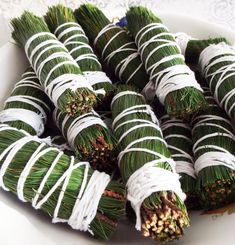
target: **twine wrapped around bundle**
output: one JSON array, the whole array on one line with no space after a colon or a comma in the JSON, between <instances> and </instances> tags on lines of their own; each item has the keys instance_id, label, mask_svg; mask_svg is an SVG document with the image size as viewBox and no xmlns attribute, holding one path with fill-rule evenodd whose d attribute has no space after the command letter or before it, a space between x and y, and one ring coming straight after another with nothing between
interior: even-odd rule
<instances>
[{"instance_id":1,"label":"twine wrapped around bundle","mask_svg":"<svg viewBox=\"0 0 235 245\"><path fill-rule=\"evenodd\" d=\"M199 113L193 117L191 122L192 126L193 147L193 151L195 158L195 165L194 165L197 176L196 190L201 201L202 206L207 209L213 209L235 201L235 139L234 130L232 125L225 113L218 105L213 98L208 87L203 87L205 92L205 96L208 102L209 106L205 111Z\"/></svg>"},{"instance_id":2,"label":"twine wrapped around bundle","mask_svg":"<svg viewBox=\"0 0 235 245\"><path fill-rule=\"evenodd\" d=\"M195 79L195 75L185 63L184 58L178 45L175 40L174 35L170 33L168 29L155 14L145 7L138 6L136 7L131 7L126 14L127 22L127 27L133 36L142 60L145 65L145 69L150 76L150 81L146 88L152 88L155 92L159 100L164 106L167 113L172 116L184 118L202 109L206 106L206 101L202 93L202 89Z\"/></svg>"},{"instance_id":3,"label":"twine wrapped around bundle","mask_svg":"<svg viewBox=\"0 0 235 245\"><path fill-rule=\"evenodd\" d=\"M143 235L159 241L172 241L182 236L184 230L189 224L187 212L184 203L185 195L182 191L180 184L179 177L175 169L175 164L171 157L166 143L163 139L162 133L155 115L150 106L146 104L144 97L131 88L123 85L114 97L111 104L113 117L113 130L118 140L118 144L120 151L118 158L119 167L122 178L127 187L127 198L130 202L136 214L136 229L141 230Z\"/></svg>"},{"instance_id":4,"label":"twine wrapped around bundle","mask_svg":"<svg viewBox=\"0 0 235 245\"><path fill-rule=\"evenodd\" d=\"M172 118L166 114L160 118L160 124L163 135L168 145L168 147L176 164L176 171L181 177L180 179L182 190L186 193L187 197L185 203L188 209L193 209L199 207L198 200L196 193L196 187L195 189L196 181L196 176L194 166L194 160L192 150L193 145L192 141L191 128L189 124L180 119Z\"/></svg>"},{"instance_id":5,"label":"twine wrapped around bundle","mask_svg":"<svg viewBox=\"0 0 235 245\"><path fill-rule=\"evenodd\" d=\"M203 50L200 55L199 62L203 76L205 77L207 82L214 97L217 102L227 113L235 123L235 49L225 43L220 43L216 45L211 45Z\"/></svg>"},{"instance_id":6,"label":"twine wrapped around bundle","mask_svg":"<svg viewBox=\"0 0 235 245\"><path fill-rule=\"evenodd\" d=\"M53 107L50 100L43 90L35 73L32 68L28 68L24 74L22 75L21 80L16 83L14 88L9 98L5 101L4 110L0 112L0 123L6 123L13 127L24 130L33 135L37 135L39 136L43 134L45 125Z\"/></svg>"},{"instance_id":7,"label":"twine wrapped around bundle","mask_svg":"<svg viewBox=\"0 0 235 245\"><path fill-rule=\"evenodd\" d=\"M205 39L197 39L190 36L183 32L179 32L175 34L175 39L181 50L181 52L185 57L185 59L186 63L195 64L197 64L201 53L204 49L212 44L217 44L221 42L227 42L227 40L225 38L221 37Z\"/></svg>"},{"instance_id":8,"label":"twine wrapped around bundle","mask_svg":"<svg viewBox=\"0 0 235 245\"><path fill-rule=\"evenodd\" d=\"M110 173L116 168L115 159L115 152L116 141L114 137L111 132L103 121L95 111L82 115L78 117L71 117L67 115L62 113L57 109L55 109L54 114L54 120L58 127L61 131L63 135L68 141L70 147L74 149L76 153L80 155L82 160L86 160L89 161L92 167L101 171L105 171Z\"/></svg>"},{"instance_id":9,"label":"twine wrapped around bundle","mask_svg":"<svg viewBox=\"0 0 235 245\"><path fill-rule=\"evenodd\" d=\"M51 216L53 224L59 222L66 223L73 229L83 231L88 231L97 238L104 239L109 239L116 229L118 220L124 211L125 201L124 197L125 193L124 189L120 183L110 180L109 175L92 170L88 162L80 162L72 156L67 156L57 148L48 146L48 139L40 139L36 136L32 136L24 131L9 126L5 124L0 124L0 185L5 191L9 191L17 195L20 200L24 202L30 202L35 209L40 209Z\"/></svg>"},{"instance_id":10,"label":"twine wrapped around bundle","mask_svg":"<svg viewBox=\"0 0 235 245\"><path fill-rule=\"evenodd\" d=\"M75 12L75 16L78 22L82 27L89 38L98 54L100 59L106 64L108 69L112 71L120 80L120 82L127 84L132 84L136 86L142 90L149 81L149 77L145 71L144 67L142 63L136 46L133 40L129 34L122 28L110 22L109 20L99 8L94 5L90 4L82 4Z\"/></svg>"},{"instance_id":11,"label":"twine wrapped around bundle","mask_svg":"<svg viewBox=\"0 0 235 245\"><path fill-rule=\"evenodd\" d=\"M11 22L13 29L12 37L25 49L25 52L30 63L36 73L43 88L46 93L53 102L56 107L72 116L90 111L92 107L96 102L96 92L82 74L78 65L69 53L65 46L60 42L56 38L49 30L46 24L42 18L36 16L29 12L25 11L20 18L14 18Z\"/></svg>"},{"instance_id":12,"label":"twine wrapped around bundle","mask_svg":"<svg viewBox=\"0 0 235 245\"><path fill-rule=\"evenodd\" d=\"M49 9L45 17L46 22L52 33L54 33L58 39L58 40L62 42L69 51L71 55L79 65L84 75L95 90L99 91L98 107L108 108L114 88L111 81L107 76L102 70L102 67L97 57L94 53L84 32L80 25L77 23L72 9L69 8L62 5L57 5L49 8Z\"/></svg>"}]
</instances>

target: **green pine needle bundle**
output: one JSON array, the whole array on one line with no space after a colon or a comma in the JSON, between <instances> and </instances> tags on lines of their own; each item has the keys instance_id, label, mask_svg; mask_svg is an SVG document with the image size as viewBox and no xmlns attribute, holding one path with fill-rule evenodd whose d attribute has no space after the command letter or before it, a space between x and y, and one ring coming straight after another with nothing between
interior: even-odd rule
<instances>
[{"instance_id":1,"label":"green pine needle bundle","mask_svg":"<svg viewBox=\"0 0 235 245\"><path fill-rule=\"evenodd\" d=\"M197 64L201 53L205 48L212 44L217 44L221 42L223 42L227 43L227 41L225 38L221 37L205 39L197 39L193 38L185 33L181 32L177 33L176 32L175 37L176 41L180 47L183 55L185 56L185 59L186 63L195 64Z\"/></svg>"},{"instance_id":2,"label":"green pine needle bundle","mask_svg":"<svg viewBox=\"0 0 235 245\"><path fill-rule=\"evenodd\" d=\"M220 44L211 45L203 50L201 54L200 53L199 63L201 67L201 71L207 82L213 95L217 102L227 113L235 123L235 61L235 52L234 48L230 46L225 43L218 43Z\"/></svg>"},{"instance_id":3,"label":"green pine needle bundle","mask_svg":"<svg viewBox=\"0 0 235 245\"><path fill-rule=\"evenodd\" d=\"M136 86L142 90L146 85L149 81L149 77L146 73L137 50L137 48L130 35L122 28L111 23L109 20L99 8L91 4L82 4L75 12L75 16L78 22L82 27L89 38L93 43L99 57L115 75L119 78L122 83L128 84L132 84Z\"/></svg>"},{"instance_id":4,"label":"green pine needle bundle","mask_svg":"<svg viewBox=\"0 0 235 245\"><path fill-rule=\"evenodd\" d=\"M69 114L72 116L90 111L92 107L96 102L96 93L82 74L79 67L63 44L58 41L55 36L51 33L43 19L34 15L30 12L25 11L20 18L14 18L11 22L13 29L12 36L25 50L27 56L31 64L37 75L42 86L49 97L60 110Z\"/></svg>"},{"instance_id":5,"label":"green pine needle bundle","mask_svg":"<svg viewBox=\"0 0 235 245\"><path fill-rule=\"evenodd\" d=\"M160 118L160 124L163 135L167 143L172 156L176 164L176 169L177 173L182 177L180 179L182 190L186 193L187 197L185 203L188 209L193 209L198 207L198 204L195 187L196 181L196 176L194 166L194 162L192 150L192 145L193 147L192 140L191 129L189 124L180 119L172 118L166 114Z\"/></svg>"},{"instance_id":6,"label":"green pine needle bundle","mask_svg":"<svg viewBox=\"0 0 235 245\"><path fill-rule=\"evenodd\" d=\"M55 109L54 114L54 120L58 127L61 131L63 135L68 141L70 146L74 149L76 153L80 154L82 159L90 162L91 166L95 169L103 171L110 173L116 168L115 157L115 151L116 141L114 137L111 132L106 125L99 116L98 114L93 111L89 113L82 115L78 117L71 117L67 115L60 112L59 110Z\"/></svg>"},{"instance_id":7,"label":"green pine needle bundle","mask_svg":"<svg viewBox=\"0 0 235 245\"><path fill-rule=\"evenodd\" d=\"M202 207L206 209L214 209L235 201L235 137L232 123L231 123L223 110L218 105L213 98L208 87L204 87L205 95L209 105L208 109L199 113L193 117L191 122L192 124L193 150L195 158L195 168L197 176L196 190L200 198Z\"/></svg>"},{"instance_id":8,"label":"green pine needle bundle","mask_svg":"<svg viewBox=\"0 0 235 245\"><path fill-rule=\"evenodd\" d=\"M185 228L189 226L189 221L187 211L183 200L186 196L182 191L179 180L179 176L175 171L175 166L163 137L156 118L150 106L146 104L144 97L133 88L123 85L118 88L118 92L114 97L111 104L113 117L113 129L118 141L118 147L121 149L118 157L120 171L123 181L127 186L127 197L136 213L136 229L141 230L143 235L162 242L172 241L182 236Z\"/></svg>"},{"instance_id":9,"label":"green pine needle bundle","mask_svg":"<svg viewBox=\"0 0 235 245\"><path fill-rule=\"evenodd\" d=\"M131 7L129 11L126 14L127 22L127 26L134 38L138 48L139 53L152 82L152 86L159 100L164 106L168 114L172 116L184 118L202 109L207 105L201 89L195 78L194 73L186 65L180 49L175 41L173 34L169 33L167 27L162 24L161 20L148 9L141 6Z\"/></svg>"},{"instance_id":10,"label":"green pine needle bundle","mask_svg":"<svg viewBox=\"0 0 235 245\"><path fill-rule=\"evenodd\" d=\"M72 156L68 156L56 148L47 146L47 140L40 139L25 132L9 126L5 124L0 124L0 183L2 188L17 195L20 200L26 202L30 202L35 209L40 209L52 217L52 223L60 222L67 223L74 229L83 231L87 230L97 238L106 240L110 238L116 229L118 220L124 212L125 200L124 196L125 192L123 186L119 183L115 181L110 181L110 177L107 174L92 170L87 162L80 162Z\"/></svg>"},{"instance_id":11,"label":"green pine needle bundle","mask_svg":"<svg viewBox=\"0 0 235 245\"><path fill-rule=\"evenodd\" d=\"M102 67L97 57L94 53L84 32L81 27L77 22L72 9L59 4L55 6L50 7L45 17L46 22L49 28L65 46L69 51L69 52L78 64L80 66L81 70L91 84L95 90L100 90L101 93L99 97L101 101L100 104L103 105L105 99L106 104L111 100L111 96L113 93L114 87L111 81L102 70Z\"/></svg>"},{"instance_id":12,"label":"green pine needle bundle","mask_svg":"<svg viewBox=\"0 0 235 245\"><path fill-rule=\"evenodd\" d=\"M10 96L6 101L4 106L4 110L0 112L0 123L6 123L13 127L24 130L31 134L40 136L44 131L44 127L50 114L53 107L48 96L44 92L32 68L28 68L24 74L22 75L21 80L16 83L14 88Z\"/></svg>"}]
</instances>

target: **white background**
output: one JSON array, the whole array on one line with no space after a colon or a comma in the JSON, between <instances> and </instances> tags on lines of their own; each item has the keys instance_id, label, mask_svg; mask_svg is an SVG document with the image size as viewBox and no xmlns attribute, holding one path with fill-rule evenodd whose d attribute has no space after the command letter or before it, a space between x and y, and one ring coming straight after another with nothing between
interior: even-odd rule
<instances>
[{"instance_id":1,"label":"white background","mask_svg":"<svg viewBox=\"0 0 235 245\"><path fill-rule=\"evenodd\" d=\"M23 9L28 9L32 10L36 13L41 14L45 11L47 6L60 2L60 3L64 3L73 8L78 7L80 3L88 2L93 3L104 9L112 7L112 9L126 9L128 6L138 4L143 4L160 11L168 11L186 14L192 16L203 18L211 21L215 23L221 24L235 30L235 0L60 0L62 1L54 0L0 0L0 9L7 18L17 15L21 13Z\"/></svg>"}]
</instances>

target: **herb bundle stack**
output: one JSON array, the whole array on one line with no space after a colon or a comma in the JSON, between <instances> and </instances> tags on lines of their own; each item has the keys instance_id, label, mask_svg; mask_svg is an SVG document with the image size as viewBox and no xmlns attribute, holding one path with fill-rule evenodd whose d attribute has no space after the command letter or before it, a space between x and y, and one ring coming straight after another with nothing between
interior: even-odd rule
<instances>
[{"instance_id":1,"label":"herb bundle stack","mask_svg":"<svg viewBox=\"0 0 235 245\"><path fill-rule=\"evenodd\" d=\"M209 85L211 91L218 104L224 109L231 118L231 119L235 121L235 61L235 49L225 43L221 43L216 45L211 45L203 50L201 54L200 53L199 63L201 67L201 71L206 79Z\"/></svg>"},{"instance_id":2,"label":"herb bundle stack","mask_svg":"<svg viewBox=\"0 0 235 245\"><path fill-rule=\"evenodd\" d=\"M3 189L11 192L17 195L20 200L24 202L30 202L35 209L41 209L52 217L52 222L56 223L60 222L67 223L74 229L82 231L88 231L96 237L102 239L109 239L116 229L118 220L123 213L125 204L124 197L125 192L122 186L118 182L110 181L110 177L106 174L91 170L88 162L80 162L72 156L68 156L56 148L47 146L45 140L32 136L21 130L18 130L7 125L1 124L0 127L0 184Z\"/></svg>"},{"instance_id":3,"label":"herb bundle stack","mask_svg":"<svg viewBox=\"0 0 235 245\"><path fill-rule=\"evenodd\" d=\"M195 164L195 169L197 176L196 190L201 200L201 203L204 208L209 209L220 207L228 203L235 201L235 154L234 156L235 148L235 137L232 125L225 113L217 104L213 98L208 88L204 88L206 98L208 102L209 106L206 110L193 117L192 120L193 152L196 159Z\"/></svg>"},{"instance_id":4,"label":"herb bundle stack","mask_svg":"<svg viewBox=\"0 0 235 245\"><path fill-rule=\"evenodd\" d=\"M176 42L173 34L169 33L167 27L162 24L161 20L157 17L149 9L139 6L141 7L131 7L126 15L127 21L127 26L131 33L134 37L142 60L145 65L145 69L150 76L151 86L154 89L159 100L164 106L169 115L183 118L205 107L207 105L201 89L195 78L194 74L184 62L184 58L179 47Z\"/></svg>"},{"instance_id":5,"label":"herb bundle stack","mask_svg":"<svg viewBox=\"0 0 235 245\"><path fill-rule=\"evenodd\" d=\"M76 153L80 154L83 160L89 161L93 168L104 171L111 172L116 168L114 150L116 142L113 136L108 128L96 112L92 111L89 113L74 118L60 112L59 110L55 109L54 114L54 120L58 127L61 131L63 135L68 141L70 146L74 149Z\"/></svg>"},{"instance_id":6,"label":"herb bundle stack","mask_svg":"<svg viewBox=\"0 0 235 245\"><path fill-rule=\"evenodd\" d=\"M0 112L0 123L6 123L13 127L24 130L31 134L40 136L44 131L44 127L47 121L48 116L51 112L52 106L50 100L44 92L38 80L36 75L32 69L33 68L28 68L24 74L22 75L21 80L17 82L9 98L5 102L4 110Z\"/></svg>"},{"instance_id":7,"label":"herb bundle stack","mask_svg":"<svg viewBox=\"0 0 235 245\"><path fill-rule=\"evenodd\" d=\"M149 105L147 105L143 96L132 89L125 86L119 88L119 92L114 97L111 104L114 121L113 126L114 132L118 140L118 145L121 151L118 157L119 166L122 178L127 187L127 198L130 202L136 214L136 229L141 230L143 235L159 241L172 241L182 236L184 230L189 224L188 216L184 202L185 195L182 191L179 180L179 176L175 171L175 164L171 157L166 143L163 139L161 130L158 125L158 121Z\"/></svg>"},{"instance_id":8,"label":"herb bundle stack","mask_svg":"<svg viewBox=\"0 0 235 245\"><path fill-rule=\"evenodd\" d=\"M114 24L112 24L99 8L91 4L83 4L75 11L75 15L78 22L82 27L89 38L93 43L96 50L101 60L106 64L108 68L112 70L122 83L131 84L136 86L142 90L146 85L149 81L149 77L146 73L135 44L132 39L124 29Z\"/></svg>"},{"instance_id":9,"label":"herb bundle stack","mask_svg":"<svg viewBox=\"0 0 235 245\"><path fill-rule=\"evenodd\" d=\"M83 76L79 67L63 44L59 42L53 34L49 30L46 24L42 18L36 16L29 12L25 11L20 18L16 18L11 21L14 30L12 34L13 38L24 48L27 56L42 86L49 97L60 110L73 116L82 112L88 112L96 102L96 93L88 82Z\"/></svg>"},{"instance_id":10,"label":"herb bundle stack","mask_svg":"<svg viewBox=\"0 0 235 245\"><path fill-rule=\"evenodd\" d=\"M197 39L193 38L185 33L181 32L175 34L175 38L180 48L182 53L185 57L185 59L187 63L196 64L198 63L199 57L201 53L204 49L212 44L217 44L221 42L227 42L227 40L226 39L222 37L205 39Z\"/></svg>"},{"instance_id":11,"label":"herb bundle stack","mask_svg":"<svg viewBox=\"0 0 235 245\"><path fill-rule=\"evenodd\" d=\"M111 96L114 89L111 81L103 71L102 73L102 67L97 57L94 53L85 34L80 25L76 23L76 19L74 15L73 10L62 5L58 5L56 6L50 7L45 17L46 23L48 24L50 31L57 36L58 40L62 42L69 51L69 52L78 64L80 66L81 70L94 89L101 92L100 99L103 100L106 96L106 99Z\"/></svg>"},{"instance_id":12,"label":"herb bundle stack","mask_svg":"<svg viewBox=\"0 0 235 245\"><path fill-rule=\"evenodd\" d=\"M168 145L168 147L176 164L176 171L181 177L180 179L182 190L186 193L187 197L185 202L188 209L192 209L197 207L198 205L196 194L195 186L196 182L196 176L194 166L194 160L192 156L193 155L192 150L193 145L192 140L191 129L189 125L185 122L180 119L172 118L168 115L165 115L160 118L160 124L163 135Z\"/></svg>"}]
</instances>

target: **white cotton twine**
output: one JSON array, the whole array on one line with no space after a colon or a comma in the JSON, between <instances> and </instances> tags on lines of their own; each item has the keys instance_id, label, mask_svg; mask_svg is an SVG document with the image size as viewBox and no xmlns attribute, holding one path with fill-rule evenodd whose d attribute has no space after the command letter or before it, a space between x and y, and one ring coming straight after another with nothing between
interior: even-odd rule
<instances>
[{"instance_id":1,"label":"white cotton twine","mask_svg":"<svg viewBox=\"0 0 235 245\"><path fill-rule=\"evenodd\" d=\"M37 89L43 91L43 89L39 83L39 82L34 81L33 79L38 79L35 73L33 72L28 73L30 72L26 72L22 75L24 76L28 75L26 76L28 77L25 77L16 83L15 87L13 89L13 93L17 88L24 87L31 87L35 89ZM32 76L27 76L30 75L31 74Z\"/></svg>"},{"instance_id":2,"label":"white cotton twine","mask_svg":"<svg viewBox=\"0 0 235 245\"><path fill-rule=\"evenodd\" d=\"M121 79L122 79L124 73L134 59L138 58L139 54L137 48L133 47L136 44L133 42L129 42L112 51L111 53L107 54L105 54L106 51L111 43L120 35L127 32L122 28L120 28L120 27L113 24L109 24L103 28L98 34L94 41L94 46L96 46L99 40L105 33L110 31L114 29L116 29L117 33L111 37L107 43L105 45L102 51L102 57L107 64L108 65L109 65L112 59L117 55L123 52L131 52L132 53L125 58L116 66L115 70L115 74ZM141 68L143 66L141 62L138 67L127 77L125 79L125 83L128 84L129 82L133 77Z\"/></svg>"},{"instance_id":3,"label":"white cotton twine","mask_svg":"<svg viewBox=\"0 0 235 245\"><path fill-rule=\"evenodd\" d=\"M141 142L153 140L162 142L166 147L167 145L162 136L158 121L151 108L147 105L137 105L126 109L121 112L114 120L113 125L114 131L123 126L129 123L138 122L138 124L123 133L119 138L119 142L130 133L137 129L147 127L151 127L155 129L160 133L161 137L155 136L145 136L134 141L128 144L123 151L119 152L118 161L119 168L125 154L133 152L142 152L153 155L159 159L147 163L133 173L128 180L127 184L127 188L128 192L127 198L130 202L136 214L136 229L141 231L141 218L140 209L143 201L153 193L160 191L172 191L176 193L183 202L185 200L186 196L182 191L179 179L179 175L175 171L175 163L172 159L165 156L157 152L144 148L135 147L135 145ZM143 112L151 115L152 121L148 121L143 119L133 119L117 124L120 119L131 114L139 112ZM167 162L170 166L172 171L163 169L158 167L158 163ZM125 91L117 95L112 102L113 103L119 98L131 92L132 91ZM133 95L138 96L142 96L142 95L132 92Z\"/></svg>"},{"instance_id":4,"label":"white cotton twine","mask_svg":"<svg viewBox=\"0 0 235 245\"><path fill-rule=\"evenodd\" d=\"M201 70L205 77L209 80L209 85L211 89L216 75L216 82L214 90L214 96L217 102L220 106L224 108L228 115L232 118L234 118L234 115L232 115L232 112L235 107L235 102L229 106L229 102L235 95L235 87L226 93L223 98L219 99L219 89L223 83L225 83L227 79L231 77L235 77L235 48L223 42L217 44L213 44L204 49L201 53L199 58L199 62ZM221 62L228 62L228 64L223 66L219 69L214 72L211 72L210 69Z\"/></svg>"},{"instance_id":5,"label":"white cotton twine","mask_svg":"<svg viewBox=\"0 0 235 245\"><path fill-rule=\"evenodd\" d=\"M95 111L92 111L88 113L82 115L73 119L67 130L66 136L65 133L65 127L66 123L72 118L68 115L65 115L62 122L60 127L59 121L61 116L63 116L61 112L60 113L58 109L55 109L53 114L54 120L59 128L61 128L61 130L65 138L67 138L69 145L73 148L75 148L74 142L77 136L85 129L89 127L94 125L98 125L106 129L107 129L107 125L104 122Z\"/></svg>"},{"instance_id":6,"label":"white cotton twine","mask_svg":"<svg viewBox=\"0 0 235 245\"><path fill-rule=\"evenodd\" d=\"M201 87L197 82L194 74L186 64L182 64L171 66L157 72L156 73L156 69L161 65L177 58L184 60L184 55L180 54L181 50L177 43L173 41L165 39L164 36L171 36L174 40L174 35L167 32L169 30L161 23L151 23L140 29L135 38L135 41L138 47L138 49L142 58L145 50L149 45L149 44L158 42L162 43L154 48L145 58L145 68L148 74L150 74L150 82L146 86L148 87L143 89L143 93L145 94L147 90L153 91L152 85L153 87L152 80L154 83L156 94L160 102L163 104L165 99L168 94L174 91L187 87L193 87L200 91L202 91ZM150 66L148 65L151 58L159 49L171 46L177 48L180 53L167 56L164 57ZM166 32L162 32L154 36L146 41L141 43L143 37L147 34L152 30L161 28L166 29ZM148 99L152 99L150 95L147 95Z\"/></svg>"},{"instance_id":7,"label":"white cotton twine","mask_svg":"<svg viewBox=\"0 0 235 245\"><path fill-rule=\"evenodd\" d=\"M187 46L189 41L193 39L191 36L183 32L178 32L174 34L175 39L181 50L181 52L185 57Z\"/></svg>"},{"instance_id":8,"label":"white cotton twine","mask_svg":"<svg viewBox=\"0 0 235 245\"><path fill-rule=\"evenodd\" d=\"M194 166L194 160L192 156L191 156L186 152L182 149L181 150L180 145L171 145L168 140L173 138L180 138L186 140L192 147L192 140L188 137L184 135L177 133L178 134L173 134L165 135L164 139L167 141L169 150L173 150L177 152L173 154L172 155L172 156L176 164L176 172L179 174L184 173L194 178L196 178L196 176ZM172 127L178 127L186 129L190 132L190 127L180 119L170 118L167 114L160 119L161 122L162 120L161 127L161 128L163 132L168 129ZM177 160L177 158L183 158L186 160Z\"/></svg>"},{"instance_id":9,"label":"white cotton twine","mask_svg":"<svg viewBox=\"0 0 235 245\"><path fill-rule=\"evenodd\" d=\"M93 86L94 86L98 84L107 83L112 84L111 80L109 78L104 72L100 71L88 71L90 72L86 71L88 72L83 72L83 74L87 80L88 80L92 87ZM104 89L101 89L100 88L99 93L105 95L105 93L106 93Z\"/></svg>"},{"instance_id":10,"label":"white cotton twine","mask_svg":"<svg viewBox=\"0 0 235 245\"><path fill-rule=\"evenodd\" d=\"M69 127L67 131L67 138L69 143L71 147L74 147L74 141L79 134L85 129L92 126L97 125L98 125L104 128L107 128L107 126L102 120L102 119L96 116L93 115L89 116L87 115L82 118L79 117L74 120ZM67 121L68 117L67 115L64 120L65 121Z\"/></svg>"},{"instance_id":11,"label":"white cotton twine","mask_svg":"<svg viewBox=\"0 0 235 245\"><path fill-rule=\"evenodd\" d=\"M40 201L39 199L49 177L59 160L63 156L63 152L56 148L51 148L53 147L43 149L49 141L49 139L40 139L35 136L31 136L26 133L24 137L14 142L5 149L0 155L0 162L4 159L0 171L0 185L4 190L9 191L9 190L4 183L4 176L13 159L20 149L22 149L27 143L32 142L40 143L38 147L32 155L24 167L17 182L17 193L18 197L21 201L26 202L24 195L24 186L30 172L34 165L43 155L52 150L58 152L58 153L41 182L32 201L32 206L36 209L40 209L48 200L62 183L62 188L60 192L54 212L53 219L53 223L60 222L66 222L74 229L82 231L89 231L92 235L93 233L90 228L90 224L95 217L100 199L106 187L110 181L110 176L104 173L94 171L88 183L88 173L90 166L88 162L83 162L75 163L75 160L73 156L70 157L71 160L68 168L44 197ZM71 176L74 170L75 170L82 166L85 166L85 170L81 186L70 217L66 220L58 218L59 211ZM6 125L0 125L0 131L11 130L20 131Z\"/></svg>"},{"instance_id":12,"label":"white cotton twine","mask_svg":"<svg viewBox=\"0 0 235 245\"><path fill-rule=\"evenodd\" d=\"M50 81L52 73L61 66L67 64L73 65L79 69L79 67L76 62L68 52L64 45L57 40L54 34L47 32L41 32L35 34L28 39L25 45L25 51L27 56L37 75L42 86L44 86L46 92L56 106L58 107L57 103L60 96L68 89L75 92L79 88L86 88L95 93L99 93L101 91L95 91L89 83L82 74L73 74L69 73L63 74L57 77ZM63 58L66 60L55 65L47 75L47 76L42 83L42 77L43 69L47 63L53 60L59 58ZM40 59L45 52L54 48L59 48L63 50L63 51L53 53L39 63ZM42 42L35 46L32 51L30 51L33 41L42 36L47 36L49 39ZM45 47L41 52L37 52L41 47Z\"/></svg>"},{"instance_id":13,"label":"white cotton twine","mask_svg":"<svg viewBox=\"0 0 235 245\"><path fill-rule=\"evenodd\" d=\"M172 191L183 201L185 200L186 196L182 191L179 179L181 177L177 173L157 167L157 163L162 162L162 158L154 161L147 163L132 174L129 179L127 183L127 187L128 191L127 199L131 202L131 205L134 210L136 214L136 226L135 226L137 230L141 230L141 218L140 209L142 204L144 200L152 194L156 192L163 191Z\"/></svg>"},{"instance_id":14,"label":"white cotton twine","mask_svg":"<svg viewBox=\"0 0 235 245\"><path fill-rule=\"evenodd\" d=\"M128 91L128 90L126 91L122 91L115 95L112 100L111 104L111 108L112 108L114 103L115 103L115 101L124 96L130 96L130 95L142 97L144 101L144 97L139 93L132 91Z\"/></svg>"},{"instance_id":15,"label":"white cotton twine","mask_svg":"<svg viewBox=\"0 0 235 245\"><path fill-rule=\"evenodd\" d=\"M235 170L235 156L228 152L214 151L209 151L211 152L207 152L200 156L195 162L195 170L197 174L203 169L207 167L218 166L224 166L229 168L233 170ZM213 148L213 147L214 146L210 147Z\"/></svg>"},{"instance_id":16,"label":"white cotton twine","mask_svg":"<svg viewBox=\"0 0 235 245\"><path fill-rule=\"evenodd\" d=\"M89 59L95 61L99 66L101 70L101 66L102 67L96 55L94 54L92 49L89 44L89 41L80 25L78 23L72 22L68 22L62 24L57 27L54 33L57 35L59 40L62 41L65 46L69 49L69 53L74 57L75 61L79 63L79 62ZM74 51L75 52L81 49L85 50L84 51L84 54L77 56L74 55ZM67 27L59 34L58 35L59 30L65 27ZM82 38L85 40L83 41L77 41L77 38ZM76 46L72 49L67 47L71 45L72 45ZM64 36L67 34L67 37ZM89 52L86 51L90 50L89 51Z\"/></svg>"},{"instance_id":17,"label":"white cotton twine","mask_svg":"<svg viewBox=\"0 0 235 245\"><path fill-rule=\"evenodd\" d=\"M41 139L36 136L32 136L22 130L18 130L8 126L9 125L1 125L0 130L0 131L11 130L17 131L24 132L25 135L26 136L14 142L10 145L4 150L2 152L0 155L0 160L1 162L4 158L4 161L1 166L0 173L0 187L2 187L5 191L9 191L9 190L5 185L3 179L8 167L20 149L30 142L33 141L40 143L40 148L45 146L46 144L51 146L51 142L50 137L45 139ZM25 167L26 170L23 170L23 172L28 171L28 167L34 156L32 156L28 163ZM17 192L18 193L22 193L23 191L23 187L24 186L20 185L20 190L18 187ZM23 201L24 201L24 199L21 194L19 194L19 198ZM19 178L19 181L22 181L21 178Z\"/></svg>"},{"instance_id":18,"label":"white cotton twine","mask_svg":"<svg viewBox=\"0 0 235 245\"><path fill-rule=\"evenodd\" d=\"M7 103L16 102L22 102L27 104L33 107L37 110L38 110L41 115L43 115L43 118L46 123L47 118L47 114L44 109L40 104L43 104L50 112L50 109L48 105L43 101L42 100L32 96L26 95L13 95L15 96L10 96L5 102L5 107Z\"/></svg>"},{"instance_id":19,"label":"white cotton twine","mask_svg":"<svg viewBox=\"0 0 235 245\"><path fill-rule=\"evenodd\" d=\"M203 169L207 167L215 166L222 165L220 166L225 166L233 170L235 170L235 156L223 147L211 144L204 144L200 145L202 142L210 138L217 137L217 136L224 137L228 138L234 141L235 139L235 135L231 132L221 125L216 125L216 123L210 123L210 120L222 121L228 123L229 126L232 126L230 122L226 119L222 117L215 115L202 115L194 118L193 121L198 120L194 125L193 129L193 133L196 128L207 125L213 127L217 127L219 131L212 133L208 134L204 136L199 139L194 143L193 150L194 154L196 154L199 150L206 149L211 149L211 150L201 155L195 162L194 167L197 174ZM222 129L225 132L221 132Z\"/></svg>"},{"instance_id":20,"label":"white cotton twine","mask_svg":"<svg viewBox=\"0 0 235 245\"><path fill-rule=\"evenodd\" d=\"M35 131L38 136L40 136L44 131L44 119L42 114L38 114L35 112L30 110L17 108L8 108L10 109L6 109L0 112L0 122L2 123L16 121L21 121L31 126Z\"/></svg>"},{"instance_id":21,"label":"white cotton twine","mask_svg":"<svg viewBox=\"0 0 235 245\"><path fill-rule=\"evenodd\" d=\"M39 113L37 113L31 110L20 108L12 108L4 109L4 110L0 112L0 122L5 123L3 122L21 121L31 126L35 131L38 136L40 136L44 131L44 124L46 123L47 119L47 114L44 109L40 104L41 104L50 111L50 107L43 101L37 98L27 95L13 95L15 96L11 96L5 101L5 105L6 107L7 103L16 102L20 102L25 103L35 108L35 110L39 111ZM24 87L35 89L42 90L42 88L38 82L31 80L33 79L37 79L37 78L34 72L25 72L22 79L18 82L16 84L13 90L13 93L17 88Z\"/></svg>"}]
</instances>

